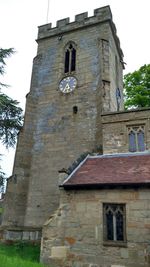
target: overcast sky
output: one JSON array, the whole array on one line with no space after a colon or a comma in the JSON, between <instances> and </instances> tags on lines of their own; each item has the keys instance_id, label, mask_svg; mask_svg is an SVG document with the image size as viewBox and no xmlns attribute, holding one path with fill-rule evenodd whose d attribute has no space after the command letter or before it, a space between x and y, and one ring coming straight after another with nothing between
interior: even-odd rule
<instances>
[{"instance_id":1,"label":"overcast sky","mask_svg":"<svg viewBox=\"0 0 150 267\"><path fill-rule=\"evenodd\" d=\"M124 60L127 64L124 73L132 72L141 66L150 63L150 0L91 0L77 0L73 1L67 0L49 0L49 10L48 7L48 0L0 0L0 47L5 48L13 47L17 52L7 61L6 73L3 79L3 82L9 84L10 88L2 91L20 102L20 106L24 109L25 101L25 96L28 92L30 88L30 84L32 65L32 61L35 55L36 55L37 47L35 40L37 36L38 26L51 22L54 27L57 20L67 17L70 17L70 21L73 21L76 14L88 11L90 17L93 15L93 10L106 5L110 5L112 11L114 24L116 24L118 37L119 37L124 55ZM13 163L13 159L14 151L10 150L7 152L0 146L0 154L5 153L1 164L7 175L11 175Z\"/></svg>"}]
</instances>

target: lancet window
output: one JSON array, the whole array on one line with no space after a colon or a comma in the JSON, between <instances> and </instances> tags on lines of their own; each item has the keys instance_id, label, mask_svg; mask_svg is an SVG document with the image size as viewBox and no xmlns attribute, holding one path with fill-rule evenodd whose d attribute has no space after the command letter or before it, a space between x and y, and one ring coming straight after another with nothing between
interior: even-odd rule
<instances>
[{"instance_id":1,"label":"lancet window","mask_svg":"<svg viewBox=\"0 0 150 267\"><path fill-rule=\"evenodd\" d=\"M65 74L70 73L76 70L76 49L74 44L73 43L69 43L66 48L65 51L65 61L64 72L67 73Z\"/></svg>"}]
</instances>

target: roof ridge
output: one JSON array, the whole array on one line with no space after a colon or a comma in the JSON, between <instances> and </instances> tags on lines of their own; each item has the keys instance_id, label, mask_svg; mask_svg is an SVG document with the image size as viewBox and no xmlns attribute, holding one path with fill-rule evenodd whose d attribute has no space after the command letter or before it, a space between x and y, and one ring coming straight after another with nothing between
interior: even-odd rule
<instances>
[{"instance_id":1,"label":"roof ridge","mask_svg":"<svg viewBox=\"0 0 150 267\"><path fill-rule=\"evenodd\" d=\"M135 156L139 156L141 155L145 156L150 155L150 151L148 149L147 151L141 152L131 152L121 153L105 154L99 155L101 154L93 155L89 155L90 160L92 157L93 159L96 158L106 158L121 157Z\"/></svg>"}]
</instances>

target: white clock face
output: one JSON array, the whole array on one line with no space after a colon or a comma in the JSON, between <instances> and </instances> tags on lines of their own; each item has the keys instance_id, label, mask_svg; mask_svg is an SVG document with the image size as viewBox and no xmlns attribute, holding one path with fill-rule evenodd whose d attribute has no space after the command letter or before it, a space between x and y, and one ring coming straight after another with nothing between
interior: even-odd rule
<instances>
[{"instance_id":1,"label":"white clock face","mask_svg":"<svg viewBox=\"0 0 150 267\"><path fill-rule=\"evenodd\" d=\"M59 86L60 91L66 94L66 93L70 93L71 92L75 89L77 85L77 81L75 77L71 76L70 76L63 78L60 83Z\"/></svg>"}]
</instances>

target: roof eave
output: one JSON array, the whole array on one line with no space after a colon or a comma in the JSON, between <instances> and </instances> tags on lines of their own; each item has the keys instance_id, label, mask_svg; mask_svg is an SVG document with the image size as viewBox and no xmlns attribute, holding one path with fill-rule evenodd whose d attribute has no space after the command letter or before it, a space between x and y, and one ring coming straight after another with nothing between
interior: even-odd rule
<instances>
[{"instance_id":1,"label":"roof eave","mask_svg":"<svg viewBox=\"0 0 150 267\"><path fill-rule=\"evenodd\" d=\"M86 189L90 190L97 189L114 189L118 188L122 189L139 188L150 188L150 182L145 182L140 183L113 183L93 184L64 184L59 186L59 187L63 187L66 190L82 190Z\"/></svg>"}]
</instances>

